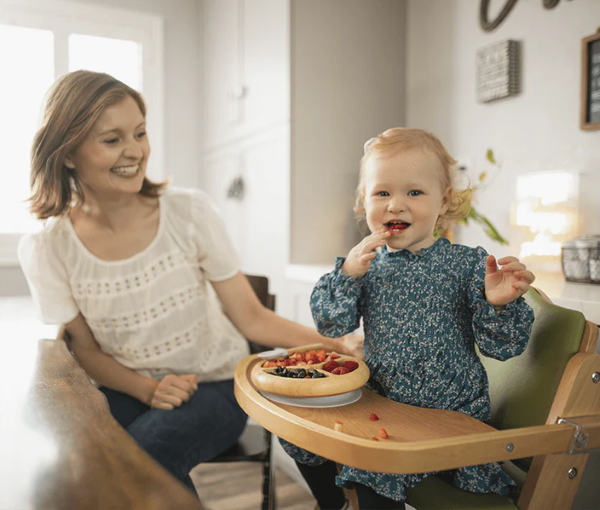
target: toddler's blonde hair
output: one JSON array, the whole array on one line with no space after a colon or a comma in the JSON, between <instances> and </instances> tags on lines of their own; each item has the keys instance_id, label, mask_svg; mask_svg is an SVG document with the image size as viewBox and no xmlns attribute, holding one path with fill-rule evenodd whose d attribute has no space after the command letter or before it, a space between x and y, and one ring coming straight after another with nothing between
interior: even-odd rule
<instances>
[{"instance_id":1,"label":"toddler's blonde hair","mask_svg":"<svg viewBox=\"0 0 600 510\"><path fill-rule=\"evenodd\" d=\"M360 164L359 183L357 189L354 210L358 218L362 220L366 217L365 204L365 178L367 163L375 155L417 149L427 151L435 156L439 162L440 182L443 190L448 190L448 210L438 218L434 231L438 233L446 229L453 223L465 218L470 211L471 191L470 186L463 190L455 190L456 182L457 161L451 156L437 137L430 132L420 129L397 127L389 129L366 142L364 148L364 153Z\"/></svg>"}]
</instances>

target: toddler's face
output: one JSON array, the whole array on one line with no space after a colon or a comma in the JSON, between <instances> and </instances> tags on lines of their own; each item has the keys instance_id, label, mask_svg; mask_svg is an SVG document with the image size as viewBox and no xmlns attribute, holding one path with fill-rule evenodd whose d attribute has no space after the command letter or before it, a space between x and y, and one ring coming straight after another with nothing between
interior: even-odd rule
<instances>
[{"instance_id":1,"label":"toddler's face","mask_svg":"<svg viewBox=\"0 0 600 510\"><path fill-rule=\"evenodd\" d=\"M68 167L72 168L83 185L100 194L138 193L143 185L150 148L146 134L145 119L134 99L129 96L122 101L106 108L102 113L87 136L65 163Z\"/></svg>"},{"instance_id":2,"label":"toddler's face","mask_svg":"<svg viewBox=\"0 0 600 510\"><path fill-rule=\"evenodd\" d=\"M415 253L435 243L433 233L437 218L447 210L447 193L442 189L440 164L434 156L420 149L415 149L408 151L399 151L391 154L373 155L368 161L365 170L365 203L367 223L372 233L386 229L392 233L387 243L390 250L407 249Z\"/></svg>"}]
</instances>

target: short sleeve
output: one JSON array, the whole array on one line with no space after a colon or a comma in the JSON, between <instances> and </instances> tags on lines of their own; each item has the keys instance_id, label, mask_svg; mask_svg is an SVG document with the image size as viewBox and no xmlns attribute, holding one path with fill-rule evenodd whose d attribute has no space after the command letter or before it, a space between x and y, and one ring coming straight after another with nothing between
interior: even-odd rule
<instances>
[{"instance_id":1,"label":"short sleeve","mask_svg":"<svg viewBox=\"0 0 600 510\"><path fill-rule=\"evenodd\" d=\"M53 251L48 240L39 234L22 236L18 248L18 255L21 266L27 280L33 299L36 304L39 318L44 324L54 324L58 325L70 322L78 315L79 311L72 294L68 276L64 266Z\"/></svg>"},{"instance_id":2,"label":"short sleeve","mask_svg":"<svg viewBox=\"0 0 600 510\"><path fill-rule=\"evenodd\" d=\"M225 224L212 199L203 191L197 190L192 194L192 213L194 224L194 230L199 248L199 258L200 266L208 280L217 282L226 280L236 275L240 270L240 263L234 246L228 234Z\"/></svg>"}]
</instances>

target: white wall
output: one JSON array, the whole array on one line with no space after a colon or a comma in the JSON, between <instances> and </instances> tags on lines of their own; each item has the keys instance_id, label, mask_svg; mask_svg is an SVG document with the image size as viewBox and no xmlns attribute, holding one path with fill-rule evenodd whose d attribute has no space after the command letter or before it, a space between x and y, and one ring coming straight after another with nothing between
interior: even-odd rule
<instances>
[{"instance_id":1,"label":"white wall","mask_svg":"<svg viewBox=\"0 0 600 510\"><path fill-rule=\"evenodd\" d=\"M584 132L579 129L581 61L581 39L596 32L600 22L600 0L563 1L554 10L544 10L541 0L520 0L499 29L489 33L483 32L478 26L479 0L408 0L407 82L406 109L408 126L428 129L437 134L453 155L469 165L471 175L476 175L485 168L484 156L487 149L492 147L503 167L493 185L478 196L478 206L507 237L510 233L508 208L515 198L516 175L530 171L563 169L589 173L588 184L581 199L585 223L582 233L600 233L600 201L597 196L600 185L600 131ZM519 96L485 104L477 104L475 52L484 46L507 39L522 41L522 90ZM468 245L481 245L499 255L515 253L516 247L505 248L489 240L478 226L459 229L458 241ZM491 14L495 14L503 2L492 2Z\"/></svg>"},{"instance_id":2,"label":"white wall","mask_svg":"<svg viewBox=\"0 0 600 510\"><path fill-rule=\"evenodd\" d=\"M345 255L358 239L352 209L358 178L359 163L365 141L392 125L400 125L404 122L405 42L405 2L400 0L297 0L292 2L291 81L291 145L292 149L291 214L291 262L299 264L332 264L336 256Z\"/></svg>"},{"instance_id":3,"label":"white wall","mask_svg":"<svg viewBox=\"0 0 600 510\"><path fill-rule=\"evenodd\" d=\"M199 101L201 80L200 73L202 68L200 58L201 25L199 16L200 4L199 0L72 0L83 3L116 7L160 15L164 20L164 67L165 79L164 83L165 99L164 107L165 117L165 164L164 175L173 177L173 184L180 186L197 186L200 169L199 164L199 153L201 130L201 122Z\"/></svg>"}]
</instances>

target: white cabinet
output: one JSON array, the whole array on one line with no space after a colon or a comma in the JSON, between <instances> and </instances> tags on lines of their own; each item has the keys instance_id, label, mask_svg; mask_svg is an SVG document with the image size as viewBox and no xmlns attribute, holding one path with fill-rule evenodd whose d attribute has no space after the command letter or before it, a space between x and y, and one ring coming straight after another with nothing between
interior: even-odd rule
<instances>
[{"instance_id":1,"label":"white cabinet","mask_svg":"<svg viewBox=\"0 0 600 510\"><path fill-rule=\"evenodd\" d=\"M205 157L205 170L204 187L211 195L224 218L227 229L241 258L242 270L248 274L267 275L271 281L271 293L283 293L285 264L289 258L288 230L289 226L289 132L287 127L269 130L217 151L213 151ZM239 198L228 197L228 192L234 180L240 178L243 185Z\"/></svg>"},{"instance_id":2,"label":"white cabinet","mask_svg":"<svg viewBox=\"0 0 600 510\"><path fill-rule=\"evenodd\" d=\"M205 148L210 149L230 143L275 125L289 120L289 4L287 0L204 0L203 9L204 44L204 82Z\"/></svg>"},{"instance_id":3,"label":"white cabinet","mask_svg":"<svg viewBox=\"0 0 600 510\"><path fill-rule=\"evenodd\" d=\"M204 0L203 7L203 50L204 72L203 111L205 130L205 146L213 146L219 142L223 143L232 136L232 129L238 114L235 110L237 103L232 100L235 88L240 85L238 49L238 0Z\"/></svg>"}]
</instances>

